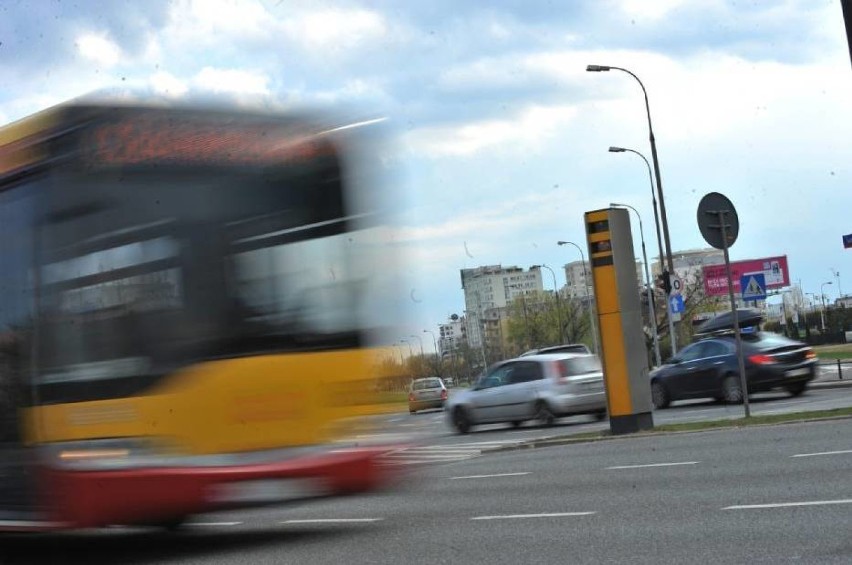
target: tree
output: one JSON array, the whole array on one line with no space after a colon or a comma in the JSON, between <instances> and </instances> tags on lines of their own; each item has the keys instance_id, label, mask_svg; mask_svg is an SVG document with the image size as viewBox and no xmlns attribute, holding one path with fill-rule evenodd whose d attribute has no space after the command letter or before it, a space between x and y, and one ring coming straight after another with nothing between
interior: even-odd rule
<instances>
[{"instance_id":1,"label":"tree","mask_svg":"<svg viewBox=\"0 0 852 565\"><path fill-rule=\"evenodd\" d=\"M518 296L507 306L507 325L508 329L506 338L509 352L512 356L517 355L531 349L560 344L560 340L569 343L576 343L580 342L591 343L590 320L588 313L579 301L561 298L557 300L554 294L546 292L537 292Z\"/></svg>"}]
</instances>

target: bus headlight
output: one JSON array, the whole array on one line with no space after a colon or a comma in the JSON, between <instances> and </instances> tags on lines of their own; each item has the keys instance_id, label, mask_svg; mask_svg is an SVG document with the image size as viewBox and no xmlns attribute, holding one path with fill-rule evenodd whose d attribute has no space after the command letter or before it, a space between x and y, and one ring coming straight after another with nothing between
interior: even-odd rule
<instances>
[{"instance_id":1,"label":"bus headlight","mask_svg":"<svg viewBox=\"0 0 852 565\"><path fill-rule=\"evenodd\" d=\"M164 462L167 455L167 450L153 447L149 439L139 438L123 438L121 439L100 439L57 443L50 446L51 453L50 462L59 468L81 470L107 470L122 469L155 465Z\"/></svg>"}]
</instances>

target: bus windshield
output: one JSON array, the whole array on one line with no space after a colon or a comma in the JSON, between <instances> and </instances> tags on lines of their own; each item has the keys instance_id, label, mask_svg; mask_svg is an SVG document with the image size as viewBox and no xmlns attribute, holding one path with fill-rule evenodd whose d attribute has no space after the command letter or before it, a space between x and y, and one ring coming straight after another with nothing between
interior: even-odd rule
<instances>
[{"instance_id":1,"label":"bus windshield","mask_svg":"<svg viewBox=\"0 0 852 565\"><path fill-rule=\"evenodd\" d=\"M61 402L110 398L136 393L170 371L200 360L270 352L357 347L362 326L359 302L370 266L353 251L359 240L347 228L352 219L344 216L339 175L334 170L290 168L278 171L218 173L142 173L61 178L47 184L50 205L39 229L42 287L40 357L41 402ZM114 385L86 386L85 382L107 379Z\"/></svg>"}]
</instances>

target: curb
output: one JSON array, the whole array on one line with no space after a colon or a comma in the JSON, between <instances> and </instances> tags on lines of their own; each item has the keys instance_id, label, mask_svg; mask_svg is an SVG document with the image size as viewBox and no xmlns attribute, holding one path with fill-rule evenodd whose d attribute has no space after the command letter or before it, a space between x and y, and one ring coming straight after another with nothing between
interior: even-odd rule
<instances>
[{"instance_id":1,"label":"curb","mask_svg":"<svg viewBox=\"0 0 852 565\"><path fill-rule=\"evenodd\" d=\"M481 453L494 453L534 449L584 443L595 443L603 441L624 440L654 437L725 431L749 428L762 428L781 425L850 420L852 416L831 416L831 417L804 419L762 424L754 424L746 426L736 425L695 430L648 432L642 432L612 436L589 437L581 438L570 436L553 436L546 438L540 438L517 444L496 447L482 450Z\"/></svg>"},{"instance_id":2,"label":"curb","mask_svg":"<svg viewBox=\"0 0 852 565\"><path fill-rule=\"evenodd\" d=\"M852 387L852 379L846 379L842 380L820 381L813 381L808 384L808 388L841 388Z\"/></svg>"}]
</instances>

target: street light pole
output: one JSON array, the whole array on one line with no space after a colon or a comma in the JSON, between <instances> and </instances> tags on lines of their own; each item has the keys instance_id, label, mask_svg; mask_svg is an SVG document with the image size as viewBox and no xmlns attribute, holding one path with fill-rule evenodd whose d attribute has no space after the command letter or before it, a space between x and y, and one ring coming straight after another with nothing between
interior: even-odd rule
<instances>
[{"instance_id":1,"label":"street light pole","mask_svg":"<svg viewBox=\"0 0 852 565\"><path fill-rule=\"evenodd\" d=\"M526 349L528 350L533 347L532 342L532 338L530 330L527 307L525 299L526 293L523 289L523 285L517 284L509 285L510 288L522 289L520 295L522 302L522 307L524 318L524 324L526 339ZM512 299L517 298L517 295Z\"/></svg>"},{"instance_id":2,"label":"street light pole","mask_svg":"<svg viewBox=\"0 0 852 565\"><path fill-rule=\"evenodd\" d=\"M425 356L424 355L423 344L422 339L419 335L413 334L408 337L412 337L418 339L420 346L421 358Z\"/></svg>"},{"instance_id":3,"label":"street light pole","mask_svg":"<svg viewBox=\"0 0 852 565\"><path fill-rule=\"evenodd\" d=\"M611 146L609 152L617 153L622 152L629 152L639 156L645 163L648 171L655 222L656 234L659 252L659 258L661 275L666 278L669 276L669 271L665 266L660 228L660 224L654 187L650 164L643 154L632 149L619 147ZM669 306L668 295L665 299L666 304L665 311L668 322L671 347L671 356L673 357L677 351L676 335L673 317Z\"/></svg>"},{"instance_id":4,"label":"street light pole","mask_svg":"<svg viewBox=\"0 0 852 565\"><path fill-rule=\"evenodd\" d=\"M821 317L822 331L823 335L826 331L825 317L824 315L826 308L825 303L825 299L824 286L834 284L830 281L822 283L820 290L822 304Z\"/></svg>"},{"instance_id":5,"label":"street light pole","mask_svg":"<svg viewBox=\"0 0 852 565\"><path fill-rule=\"evenodd\" d=\"M838 287L838 297L841 298L844 296L842 292L840 280L840 273L833 268L830 268L831 271L833 275L836 280Z\"/></svg>"},{"instance_id":6,"label":"street light pole","mask_svg":"<svg viewBox=\"0 0 852 565\"><path fill-rule=\"evenodd\" d=\"M409 342L405 339L401 339L400 341L401 343L405 343L408 347L409 349L409 354L410 358L413 357L413 352L412 347L410 342Z\"/></svg>"},{"instance_id":7,"label":"street light pole","mask_svg":"<svg viewBox=\"0 0 852 565\"><path fill-rule=\"evenodd\" d=\"M480 344L483 366L483 371L487 369L488 366L486 354L486 345L485 341L486 335L486 323L484 319L484 312L482 306L480 291L476 291L475 294L477 298L477 330L480 335Z\"/></svg>"},{"instance_id":8,"label":"street light pole","mask_svg":"<svg viewBox=\"0 0 852 565\"><path fill-rule=\"evenodd\" d=\"M612 70L618 70L626 73L633 77L639 84L642 89L645 101L649 132L649 139L651 147L657 190L659 197L660 213L666 249L666 260L669 273L674 273L672 253L662 186L656 145L652 125L648 95L643 83L635 74L627 69L613 66L595 65L587 65L586 72L606 72Z\"/></svg>"},{"instance_id":9,"label":"street light pole","mask_svg":"<svg viewBox=\"0 0 852 565\"><path fill-rule=\"evenodd\" d=\"M584 284L586 300L588 304L590 316L590 320L593 337L593 345L595 354L599 352L598 336L594 319L595 315L589 294L588 285L588 273L584 254L581 247L575 243L568 241L558 241L557 245L561 246L567 244L574 246L580 252L584 274Z\"/></svg>"},{"instance_id":10,"label":"street light pole","mask_svg":"<svg viewBox=\"0 0 852 565\"><path fill-rule=\"evenodd\" d=\"M653 340L656 366L661 366L661 361L654 302L647 258L642 219L637 209L627 204L611 203L610 207L623 207L628 208L634 212L639 220L640 234L641 243L645 274L647 295L649 307L649 323L651 324L653 332Z\"/></svg>"},{"instance_id":11,"label":"street light pole","mask_svg":"<svg viewBox=\"0 0 852 565\"><path fill-rule=\"evenodd\" d=\"M431 335L433 342L433 346L436 356L440 356L437 346L437 342L435 336L435 334L430 330L424 329L423 331L424 333L428 333Z\"/></svg>"},{"instance_id":12,"label":"street light pole","mask_svg":"<svg viewBox=\"0 0 852 565\"><path fill-rule=\"evenodd\" d=\"M562 344L564 341L563 326L561 312L561 306L558 285L554 270L546 265L543 264L539 265L534 265L529 268L544 268L550 271L553 279L555 298L557 311L558 331L559 344Z\"/></svg>"}]
</instances>

